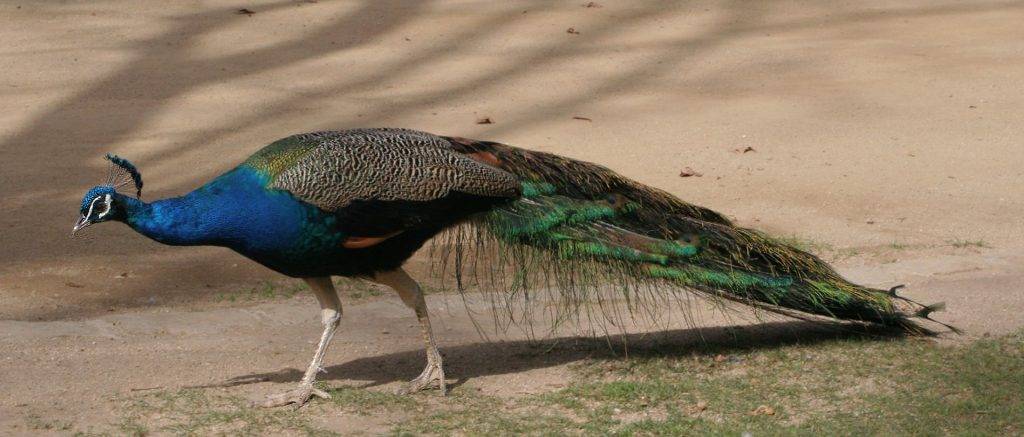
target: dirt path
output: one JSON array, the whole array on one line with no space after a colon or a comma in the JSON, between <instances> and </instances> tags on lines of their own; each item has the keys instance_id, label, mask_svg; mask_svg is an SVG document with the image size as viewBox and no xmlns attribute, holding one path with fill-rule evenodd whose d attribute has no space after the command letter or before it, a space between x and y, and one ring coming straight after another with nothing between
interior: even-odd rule
<instances>
[{"instance_id":1,"label":"dirt path","mask_svg":"<svg viewBox=\"0 0 1024 437\"><path fill-rule=\"evenodd\" d=\"M147 200L181 194L235 165L259 147L287 134L328 128L398 126L505 142L594 161L777 235L797 237L793 241L836 262L850 277L878 287L906 283L908 295L925 302L946 301L950 310L938 317L966 329L969 338L1015 331L1024 325L1024 178L1024 122L1024 3L1013 1L760 2L587 2L331 1L248 1L242 14L236 5L151 2L0 2L0 248L0 434L21 429L28 417L64 417L77 424L102 424L113 416L112 398L140 388L214 385L266 372L267 381L215 389L255 397L285 386L305 364L319 328L309 296L267 298L292 292L277 276L220 248L164 248L117 225L95 226L83 239L67 239L82 193L104 176L103 152L128 156L143 170ZM413 319L394 298L349 298L341 337L329 358L331 384L391 384L414 375L420 363ZM539 355L521 336L509 335L510 344L483 343L458 303L435 295L432 301L452 375L484 390L545 390L579 354L569 350ZM708 314L702 326L737 324ZM424 255L410 263L419 276L427 269ZM686 342L696 332L669 331ZM686 166L702 176L679 177Z\"/></svg>"}]
</instances>

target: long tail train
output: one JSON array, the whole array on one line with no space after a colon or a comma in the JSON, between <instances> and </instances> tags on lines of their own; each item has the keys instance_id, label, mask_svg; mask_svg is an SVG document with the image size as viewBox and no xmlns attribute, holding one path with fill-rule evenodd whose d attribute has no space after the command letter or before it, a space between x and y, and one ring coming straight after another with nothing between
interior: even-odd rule
<instances>
[{"instance_id":1,"label":"long tail train","mask_svg":"<svg viewBox=\"0 0 1024 437\"><path fill-rule=\"evenodd\" d=\"M663 285L688 289L713 299L729 300L802 319L812 315L893 327L914 334L934 334L912 319L929 319L929 313L941 309L941 305L922 305L896 295L896 289L882 290L859 286L846 280L820 258L753 230L737 227L717 212L681 201L670 194L629 180L602 166L490 142L448 138L460 151L518 176L523 180L523 197L479 216L474 222L505 249L503 258L524 272L515 285L525 287L527 268L544 270L541 276L563 290L563 300L578 306L587 295L578 291L594 284L585 278L611 277L620 281L658 288ZM529 247L532 253L515 249Z\"/></svg>"}]
</instances>

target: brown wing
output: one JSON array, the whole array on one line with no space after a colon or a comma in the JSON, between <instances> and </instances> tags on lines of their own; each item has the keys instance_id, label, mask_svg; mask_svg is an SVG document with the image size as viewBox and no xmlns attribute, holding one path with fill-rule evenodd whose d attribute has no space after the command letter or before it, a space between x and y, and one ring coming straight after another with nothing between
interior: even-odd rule
<instances>
[{"instance_id":1,"label":"brown wing","mask_svg":"<svg viewBox=\"0 0 1024 437\"><path fill-rule=\"evenodd\" d=\"M357 130L311 133L289 137L269 146L276 158L261 157L258 163L253 157L251 164L274 170L269 187L288 191L303 200L328 211L336 211L355 201L428 201L443 198L452 192L491 197L517 197L520 189L518 178L508 172L477 161L457 151L443 138L423 132L400 129L361 129ZM276 160L286 161L281 166Z\"/></svg>"}]
</instances>

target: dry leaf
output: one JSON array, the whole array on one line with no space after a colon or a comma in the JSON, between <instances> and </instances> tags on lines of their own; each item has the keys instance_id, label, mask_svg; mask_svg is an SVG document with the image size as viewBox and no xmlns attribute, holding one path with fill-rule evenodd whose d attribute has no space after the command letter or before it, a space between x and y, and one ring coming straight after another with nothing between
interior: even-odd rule
<instances>
[{"instance_id":1,"label":"dry leaf","mask_svg":"<svg viewBox=\"0 0 1024 437\"><path fill-rule=\"evenodd\" d=\"M493 124L493 120L491 118L487 117L485 117L478 119L476 122L476 124Z\"/></svg>"},{"instance_id":2,"label":"dry leaf","mask_svg":"<svg viewBox=\"0 0 1024 437\"><path fill-rule=\"evenodd\" d=\"M237 14L245 15L250 16L254 14L255 12L249 9L245 8L241 8L236 11Z\"/></svg>"},{"instance_id":3,"label":"dry leaf","mask_svg":"<svg viewBox=\"0 0 1024 437\"><path fill-rule=\"evenodd\" d=\"M579 35L580 33L573 27L569 27L566 31L568 34Z\"/></svg>"},{"instance_id":4,"label":"dry leaf","mask_svg":"<svg viewBox=\"0 0 1024 437\"><path fill-rule=\"evenodd\" d=\"M703 176L703 174L695 171L689 167L686 167L680 172L679 176L682 177L699 177Z\"/></svg>"},{"instance_id":5,"label":"dry leaf","mask_svg":"<svg viewBox=\"0 0 1024 437\"><path fill-rule=\"evenodd\" d=\"M586 117L578 116L573 116L572 118L576 120L580 120L585 121L592 122L592 119Z\"/></svg>"},{"instance_id":6,"label":"dry leaf","mask_svg":"<svg viewBox=\"0 0 1024 437\"><path fill-rule=\"evenodd\" d=\"M687 413L693 415L698 415L707 410L708 406L707 402L703 401L699 401L695 404L685 408Z\"/></svg>"}]
</instances>

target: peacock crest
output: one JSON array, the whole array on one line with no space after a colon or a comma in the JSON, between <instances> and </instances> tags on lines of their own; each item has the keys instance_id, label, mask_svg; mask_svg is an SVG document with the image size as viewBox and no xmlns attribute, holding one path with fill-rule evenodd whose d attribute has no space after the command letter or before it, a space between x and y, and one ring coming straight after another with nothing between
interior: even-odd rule
<instances>
[{"instance_id":1,"label":"peacock crest","mask_svg":"<svg viewBox=\"0 0 1024 437\"><path fill-rule=\"evenodd\" d=\"M136 197L141 198L141 192L143 185L143 181L140 173L134 165L127 160L116 155L108 154L104 157L111 162L106 181L104 185L108 186L116 190L117 189L126 186L130 183L134 184L136 191Z\"/></svg>"}]
</instances>

